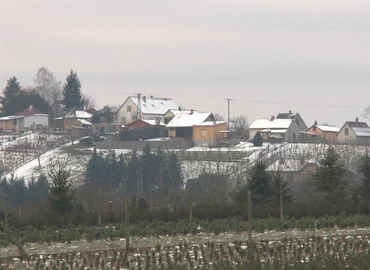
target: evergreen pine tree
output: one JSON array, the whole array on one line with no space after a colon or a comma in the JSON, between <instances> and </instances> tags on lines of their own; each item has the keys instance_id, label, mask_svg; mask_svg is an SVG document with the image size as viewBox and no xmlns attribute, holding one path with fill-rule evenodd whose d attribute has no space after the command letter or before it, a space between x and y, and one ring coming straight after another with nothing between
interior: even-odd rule
<instances>
[{"instance_id":1,"label":"evergreen pine tree","mask_svg":"<svg viewBox=\"0 0 370 270\"><path fill-rule=\"evenodd\" d=\"M264 163L260 160L255 162L254 166L251 169L248 176L247 184L242 187L239 191L234 194L234 200L239 203L243 203L247 202L247 197L248 191L251 191L252 199L252 203L264 203L272 201L274 199L273 195L275 195L274 193L271 174L267 170L266 172L266 167Z\"/></svg>"},{"instance_id":2,"label":"evergreen pine tree","mask_svg":"<svg viewBox=\"0 0 370 270\"><path fill-rule=\"evenodd\" d=\"M127 176L126 187L126 191L128 195L132 194L136 194L139 192L139 188L140 166L140 162L137 153L135 149L131 152L131 156L129 161L127 165Z\"/></svg>"},{"instance_id":3,"label":"evergreen pine tree","mask_svg":"<svg viewBox=\"0 0 370 270\"><path fill-rule=\"evenodd\" d=\"M46 199L49 191L49 184L46 175L42 174L36 179L32 178L28 183L28 198L31 203L36 203L41 201L44 199Z\"/></svg>"},{"instance_id":4,"label":"evergreen pine tree","mask_svg":"<svg viewBox=\"0 0 370 270\"><path fill-rule=\"evenodd\" d=\"M166 163L167 163L166 167L168 171L165 175L168 175L167 186L171 187L167 190L172 193L177 191L181 189L184 185L184 180L182 168L181 163L177 156L175 152L171 152L167 154L167 159Z\"/></svg>"},{"instance_id":5,"label":"evergreen pine tree","mask_svg":"<svg viewBox=\"0 0 370 270\"><path fill-rule=\"evenodd\" d=\"M4 115L9 115L13 113L10 111L9 102L14 99L21 89L20 83L18 82L16 77L13 77L9 79L8 78L6 87L3 90L3 96L0 97L1 110L1 114Z\"/></svg>"},{"instance_id":6,"label":"evergreen pine tree","mask_svg":"<svg viewBox=\"0 0 370 270\"><path fill-rule=\"evenodd\" d=\"M118 178L120 182L121 183L123 184L126 180L126 165L123 153L122 152L119 156L118 163L117 162L118 174Z\"/></svg>"},{"instance_id":7,"label":"evergreen pine tree","mask_svg":"<svg viewBox=\"0 0 370 270\"><path fill-rule=\"evenodd\" d=\"M50 189L49 198L50 206L52 213L59 215L65 214L71 212L74 207L73 201L75 193L73 189L69 179L71 175L70 171L66 171L66 167L68 160L62 160L57 158L49 161L48 169L48 175L50 179Z\"/></svg>"},{"instance_id":8,"label":"evergreen pine tree","mask_svg":"<svg viewBox=\"0 0 370 270\"><path fill-rule=\"evenodd\" d=\"M66 113L72 110L83 109L83 99L81 91L81 83L76 73L71 70L69 75L67 76L65 86L64 84L63 90L63 94L65 109Z\"/></svg>"},{"instance_id":9,"label":"evergreen pine tree","mask_svg":"<svg viewBox=\"0 0 370 270\"><path fill-rule=\"evenodd\" d=\"M263 145L263 139L260 133L261 132L257 132L253 138L252 142L254 146L255 146L259 147Z\"/></svg>"},{"instance_id":10,"label":"evergreen pine tree","mask_svg":"<svg viewBox=\"0 0 370 270\"><path fill-rule=\"evenodd\" d=\"M359 170L362 174L362 179L361 177L362 182L361 189L361 194L364 199L366 199L370 200L370 157L368 152L367 150L365 156L362 157L362 163L359 169Z\"/></svg>"},{"instance_id":11,"label":"evergreen pine tree","mask_svg":"<svg viewBox=\"0 0 370 270\"><path fill-rule=\"evenodd\" d=\"M149 195L155 185L156 184L153 177L155 174L155 157L151 152L151 150L148 144L144 147L141 157L140 161L141 167L140 169L141 173L141 178L142 184L141 182L142 187L141 187L144 194L147 193Z\"/></svg>"},{"instance_id":12,"label":"evergreen pine tree","mask_svg":"<svg viewBox=\"0 0 370 270\"><path fill-rule=\"evenodd\" d=\"M84 179L85 183L92 183L101 184L103 183L104 165L104 159L102 156L97 153L97 151L96 147L94 147L93 152L86 166L85 174L85 178Z\"/></svg>"},{"instance_id":13,"label":"evergreen pine tree","mask_svg":"<svg viewBox=\"0 0 370 270\"><path fill-rule=\"evenodd\" d=\"M29 108L30 104L31 105L39 110L43 113L48 114L49 112L49 107L48 103L34 90L32 89L29 89L25 90L21 90L14 96L10 99L9 100L7 104L7 114L9 115L13 115L18 113L24 110Z\"/></svg>"},{"instance_id":14,"label":"evergreen pine tree","mask_svg":"<svg viewBox=\"0 0 370 270\"><path fill-rule=\"evenodd\" d=\"M292 197L290 194L290 189L287 182L284 179L283 175L282 175L280 170L277 171L277 172L273 174L272 184L273 196L273 201L277 203L278 205L280 202L280 183L282 184L283 202L286 203L292 201Z\"/></svg>"},{"instance_id":15,"label":"evergreen pine tree","mask_svg":"<svg viewBox=\"0 0 370 270\"><path fill-rule=\"evenodd\" d=\"M115 151L109 151L108 155L105 158L106 173L105 174L105 183L111 187L116 188L120 185L121 180L119 177L119 171L116 154Z\"/></svg>"},{"instance_id":16,"label":"evergreen pine tree","mask_svg":"<svg viewBox=\"0 0 370 270\"><path fill-rule=\"evenodd\" d=\"M257 161L252 168L249 174L248 182L247 187L248 185L248 190L251 191L252 197L252 201L256 203L267 202L271 199L272 190L271 183L271 177L270 173L266 171L266 165L261 161Z\"/></svg>"},{"instance_id":17,"label":"evergreen pine tree","mask_svg":"<svg viewBox=\"0 0 370 270\"><path fill-rule=\"evenodd\" d=\"M170 186L168 171L166 161L167 156L162 149L158 148L157 149L154 155L154 163L155 161L154 167L155 171L154 172L155 178L155 182L157 185L160 192L160 195L163 196L168 193Z\"/></svg>"},{"instance_id":18,"label":"evergreen pine tree","mask_svg":"<svg viewBox=\"0 0 370 270\"><path fill-rule=\"evenodd\" d=\"M333 147L329 147L324 155L324 158L319 162L320 166L314 175L313 175L316 187L318 191L323 193L326 198L333 203L337 203L341 201L345 198L346 194L346 184L343 178L345 171L343 166L339 160L339 155Z\"/></svg>"}]
</instances>

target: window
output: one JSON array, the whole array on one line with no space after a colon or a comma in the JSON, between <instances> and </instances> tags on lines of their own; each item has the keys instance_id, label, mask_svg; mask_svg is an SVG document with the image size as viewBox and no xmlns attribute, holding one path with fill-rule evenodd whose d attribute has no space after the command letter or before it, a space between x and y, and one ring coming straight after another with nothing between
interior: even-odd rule
<instances>
[{"instance_id":1,"label":"window","mask_svg":"<svg viewBox=\"0 0 370 270\"><path fill-rule=\"evenodd\" d=\"M127 112L131 112L131 106L127 106Z\"/></svg>"},{"instance_id":2,"label":"window","mask_svg":"<svg viewBox=\"0 0 370 270\"><path fill-rule=\"evenodd\" d=\"M349 134L348 128L345 128L345 136L348 136Z\"/></svg>"},{"instance_id":3,"label":"window","mask_svg":"<svg viewBox=\"0 0 370 270\"><path fill-rule=\"evenodd\" d=\"M201 137L206 137L207 135L206 129L201 129Z\"/></svg>"}]
</instances>

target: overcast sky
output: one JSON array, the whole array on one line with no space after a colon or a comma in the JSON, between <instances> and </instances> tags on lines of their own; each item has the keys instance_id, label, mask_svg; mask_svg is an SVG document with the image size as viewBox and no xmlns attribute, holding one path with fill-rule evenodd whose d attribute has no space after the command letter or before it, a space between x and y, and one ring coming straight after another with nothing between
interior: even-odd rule
<instances>
[{"instance_id":1,"label":"overcast sky","mask_svg":"<svg viewBox=\"0 0 370 270\"><path fill-rule=\"evenodd\" d=\"M315 120L340 126L347 120L354 120L356 116L362 118L363 108L370 104L369 94L370 78L370 1L310 0L249 1L245 0L148 0L144 1L48 0L40 1L24 0L0 1L0 85L2 90L10 76L16 76L23 86L32 85L32 80L39 66L47 66L63 83L70 69L76 70L82 83L82 92L93 96L100 107L106 104L117 105L123 102L128 95L138 93L172 98L184 107L214 112L227 116L227 98L231 99L231 116L246 115L250 121L289 111L299 112L309 127Z\"/></svg>"}]
</instances>

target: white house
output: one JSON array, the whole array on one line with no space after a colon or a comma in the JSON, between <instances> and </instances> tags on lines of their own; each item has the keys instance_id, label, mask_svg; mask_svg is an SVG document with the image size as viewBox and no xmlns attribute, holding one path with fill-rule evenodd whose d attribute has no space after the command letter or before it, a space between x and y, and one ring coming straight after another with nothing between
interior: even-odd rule
<instances>
[{"instance_id":1,"label":"white house","mask_svg":"<svg viewBox=\"0 0 370 270\"><path fill-rule=\"evenodd\" d=\"M297 142L299 138L300 131L306 131L307 127L303 120L298 113L292 113L290 110L289 113L280 113L275 119L275 115L268 118L257 119L253 121L249 127L249 136L252 140L258 131L262 136L265 141L273 140L289 142Z\"/></svg>"},{"instance_id":2,"label":"white house","mask_svg":"<svg viewBox=\"0 0 370 270\"><path fill-rule=\"evenodd\" d=\"M44 127L48 127L49 123L49 118L48 114L44 114L36 108L31 105L26 109L19 113L14 116L19 117L18 122L18 128L21 129L32 129Z\"/></svg>"},{"instance_id":3,"label":"white house","mask_svg":"<svg viewBox=\"0 0 370 270\"><path fill-rule=\"evenodd\" d=\"M359 118L356 118L356 121L348 121L345 123L337 134L337 138L338 142L343 143L353 144L364 145L370 145L370 128L366 122L359 122Z\"/></svg>"},{"instance_id":4,"label":"white house","mask_svg":"<svg viewBox=\"0 0 370 270\"><path fill-rule=\"evenodd\" d=\"M164 122L164 118L163 117L166 112L171 109L178 109L178 105L170 98L164 98L149 96L151 97L141 96L129 96L121 106L117 112L117 124L121 124L126 125L138 119L149 120L154 120L159 119L159 121Z\"/></svg>"}]
</instances>

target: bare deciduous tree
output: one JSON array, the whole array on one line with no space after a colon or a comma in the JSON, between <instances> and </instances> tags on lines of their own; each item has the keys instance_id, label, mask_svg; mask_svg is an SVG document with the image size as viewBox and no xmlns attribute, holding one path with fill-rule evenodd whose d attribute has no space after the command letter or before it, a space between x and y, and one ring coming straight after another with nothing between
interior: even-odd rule
<instances>
[{"instance_id":1,"label":"bare deciduous tree","mask_svg":"<svg viewBox=\"0 0 370 270\"><path fill-rule=\"evenodd\" d=\"M223 117L224 116L218 113L213 113L214 119L217 121L225 121L225 118Z\"/></svg>"},{"instance_id":2,"label":"bare deciduous tree","mask_svg":"<svg viewBox=\"0 0 370 270\"><path fill-rule=\"evenodd\" d=\"M35 89L37 93L39 93L41 97L42 97L51 105L55 100L60 99L62 90L61 83L60 81L59 81L55 78L53 73L46 67L43 67L39 68L34 78Z\"/></svg>"},{"instance_id":3,"label":"bare deciduous tree","mask_svg":"<svg viewBox=\"0 0 370 270\"><path fill-rule=\"evenodd\" d=\"M90 95L83 95L83 103L86 109L87 108L92 108L96 107L96 102L94 98Z\"/></svg>"},{"instance_id":4,"label":"bare deciduous tree","mask_svg":"<svg viewBox=\"0 0 370 270\"><path fill-rule=\"evenodd\" d=\"M363 117L368 118L369 120L370 116L370 105L366 107L363 112Z\"/></svg>"},{"instance_id":5,"label":"bare deciduous tree","mask_svg":"<svg viewBox=\"0 0 370 270\"><path fill-rule=\"evenodd\" d=\"M238 115L240 116L233 117L231 118L230 123L230 130L236 134L238 136L240 136L245 139L248 139L249 135L249 129L248 120L246 116L244 115Z\"/></svg>"}]
</instances>

